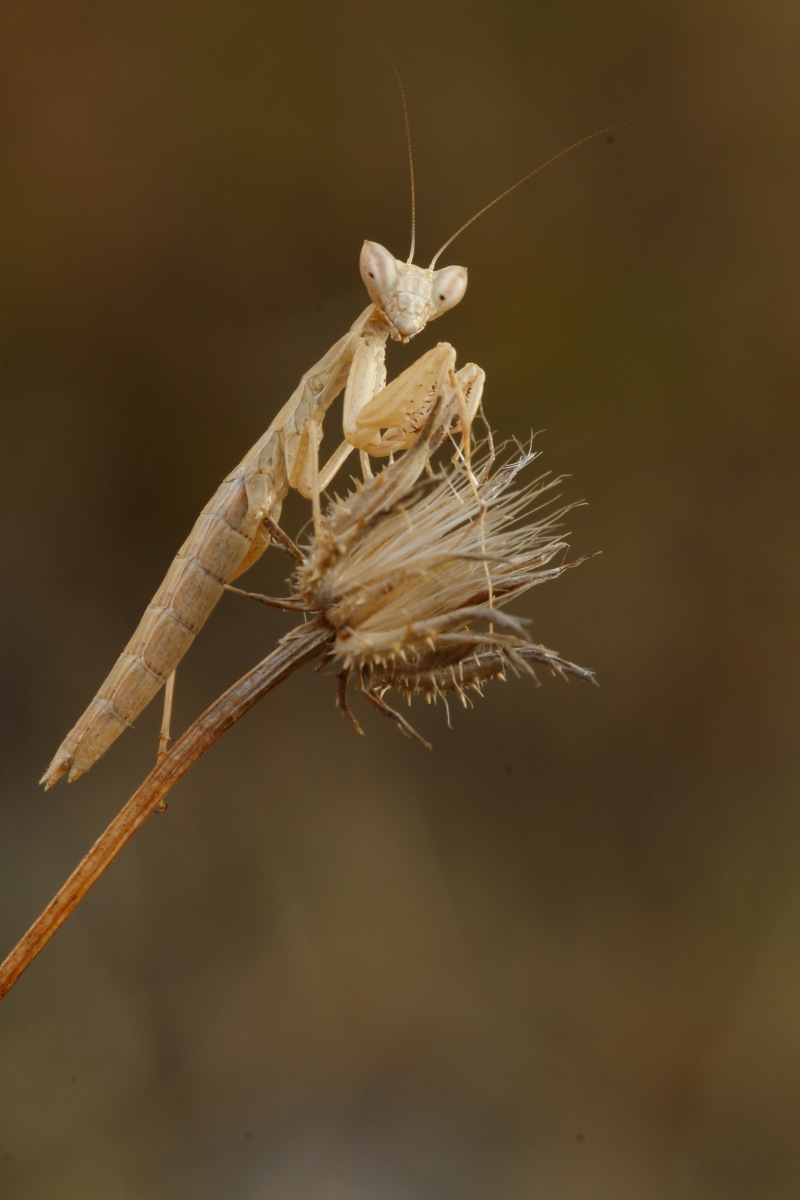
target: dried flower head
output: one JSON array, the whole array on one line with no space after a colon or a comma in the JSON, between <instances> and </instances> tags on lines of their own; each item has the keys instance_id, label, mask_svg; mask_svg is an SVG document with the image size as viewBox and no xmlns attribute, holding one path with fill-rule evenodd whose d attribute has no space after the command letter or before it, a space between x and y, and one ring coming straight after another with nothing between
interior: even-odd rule
<instances>
[{"instance_id":1,"label":"dried flower head","mask_svg":"<svg viewBox=\"0 0 800 1200\"><path fill-rule=\"evenodd\" d=\"M568 545L555 534L567 508L551 509L544 494L559 481L546 475L521 485L517 477L538 456L526 450L495 470L493 453L474 469L462 458L435 472L430 467L430 454L444 437L449 423L446 405L440 401L415 446L370 481L359 485L343 500L334 501L322 517L292 579L296 606L321 615L336 635L329 656L342 664L340 704L356 725L346 701L347 680L354 675L362 691L409 734L415 731L380 698L388 688L435 699L452 690L466 704L466 688L480 689L485 680L503 676L509 668L533 673L533 663L543 664L553 671L591 679L591 673L528 641L522 621L502 611L503 606L532 587L558 576L577 562L549 565Z\"/></svg>"}]
</instances>

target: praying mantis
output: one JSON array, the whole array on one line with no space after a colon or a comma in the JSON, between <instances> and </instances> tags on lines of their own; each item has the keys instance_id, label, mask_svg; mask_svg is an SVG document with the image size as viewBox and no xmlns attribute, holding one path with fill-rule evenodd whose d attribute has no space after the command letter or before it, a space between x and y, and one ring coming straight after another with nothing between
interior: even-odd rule
<instances>
[{"instance_id":1,"label":"praying mantis","mask_svg":"<svg viewBox=\"0 0 800 1200\"><path fill-rule=\"evenodd\" d=\"M359 268L371 302L343 337L303 375L297 387L262 436L221 484L203 509L121 655L80 719L63 741L41 781L48 788L66 775L71 782L88 770L166 684L165 714L160 742L162 752L169 739L168 728L174 672L226 588L261 556L268 546L290 487L312 501L315 520L319 518L319 497L354 448L360 451L364 475L370 475L369 457L386 457L413 445L438 397L445 391L455 397L453 431L460 430L468 458L470 428L481 402L485 373L472 362L456 370L456 351L447 343L438 343L387 385L385 357L388 339L406 343L464 298L468 271L459 265L435 269L439 257L466 228L517 187L571 150L610 130L612 126L583 137L529 172L482 208L445 242L426 269L414 264L414 183L409 141L412 193L412 241L408 259L404 263L376 242L364 242ZM331 403L343 392L343 443L323 467L317 462L323 421Z\"/></svg>"}]
</instances>

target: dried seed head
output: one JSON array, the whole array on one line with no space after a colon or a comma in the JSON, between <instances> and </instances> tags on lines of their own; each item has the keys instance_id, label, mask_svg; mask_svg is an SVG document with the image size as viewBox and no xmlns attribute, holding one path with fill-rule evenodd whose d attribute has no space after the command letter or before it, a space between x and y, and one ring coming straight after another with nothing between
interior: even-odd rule
<instances>
[{"instance_id":1,"label":"dried seed head","mask_svg":"<svg viewBox=\"0 0 800 1200\"><path fill-rule=\"evenodd\" d=\"M495 470L489 457L474 471L462 462L431 472L430 455L446 429L446 413L440 403L415 446L377 476L328 508L294 576L296 600L307 611L321 613L336 634L332 656L342 664L345 679L354 671L361 686L373 700L388 687L433 698L450 689L465 699L465 688L479 688L487 678L502 677L508 668L531 672L536 661L554 670L591 678L591 673L528 641L522 622L499 609L531 587L556 577L575 563L551 563L568 545L555 534L567 508L550 508L545 495L559 480L544 476L522 485L518 476L537 456L527 451Z\"/></svg>"}]
</instances>

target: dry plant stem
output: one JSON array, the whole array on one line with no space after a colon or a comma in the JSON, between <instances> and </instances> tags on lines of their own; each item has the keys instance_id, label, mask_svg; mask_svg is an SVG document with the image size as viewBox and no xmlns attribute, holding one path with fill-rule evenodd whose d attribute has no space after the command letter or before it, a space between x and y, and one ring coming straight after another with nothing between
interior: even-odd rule
<instances>
[{"instance_id":1,"label":"dry plant stem","mask_svg":"<svg viewBox=\"0 0 800 1200\"><path fill-rule=\"evenodd\" d=\"M285 637L271 654L238 681L201 715L163 757L93 846L47 907L0 966L0 999L6 994L127 842L155 809L159 808L172 788L218 738L271 690L297 669L320 655L333 641L332 629L320 618L316 618Z\"/></svg>"}]
</instances>

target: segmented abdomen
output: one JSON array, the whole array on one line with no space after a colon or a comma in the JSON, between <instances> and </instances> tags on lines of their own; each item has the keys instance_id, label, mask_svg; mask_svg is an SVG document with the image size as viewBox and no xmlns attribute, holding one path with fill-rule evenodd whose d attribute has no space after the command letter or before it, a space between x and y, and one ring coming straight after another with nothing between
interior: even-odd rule
<instances>
[{"instance_id":1,"label":"segmented abdomen","mask_svg":"<svg viewBox=\"0 0 800 1200\"><path fill-rule=\"evenodd\" d=\"M172 674L220 598L226 584L233 579L259 536L268 541L258 521L247 517L248 503L241 469L227 478L204 508L152 601L145 611L134 634L86 711L64 740L41 782L49 787L68 771L70 781L84 773L134 720Z\"/></svg>"}]
</instances>

